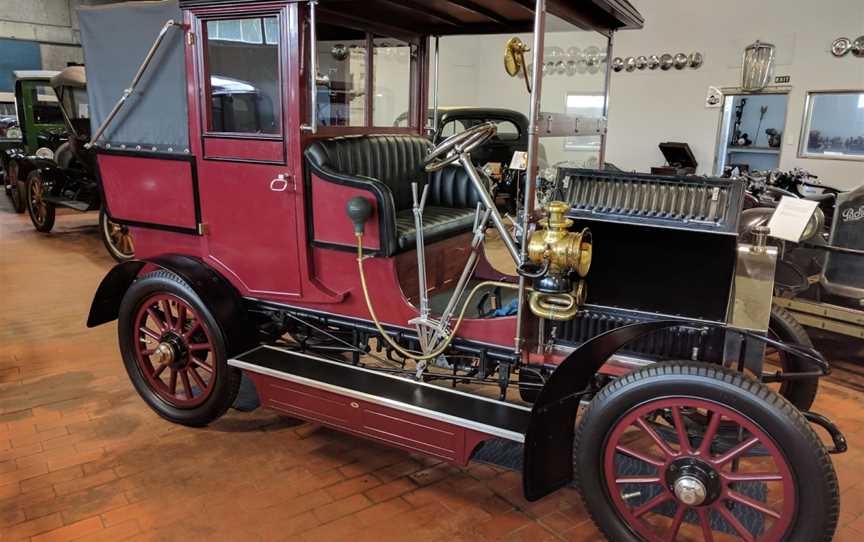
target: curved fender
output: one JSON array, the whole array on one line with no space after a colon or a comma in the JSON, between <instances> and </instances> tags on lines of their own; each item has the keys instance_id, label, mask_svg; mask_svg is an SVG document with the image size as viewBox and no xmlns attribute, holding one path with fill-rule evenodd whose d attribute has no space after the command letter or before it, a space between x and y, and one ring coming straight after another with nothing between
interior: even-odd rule
<instances>
[{"instance_id":1,"label":"curved fender","mask_svg":"<svg viewBox=\"0 0 864 542\"><path fill-rule=\"evenodd\" d=\"M190 285L210 310L221 327L228 343L228 355L242 352L252 347L256 339L256 331L244 307L242 298L234 287L223 277L200 259L176 254L168 254L144 259L127 261L117 265L104 277L97 290L91 305L87 326L94 327L117 319L121 302L126 292L146 265L150 265L169 271L177 275Z\"/></svg>"},{"instance_id":2,"label":"curved fender","mask_svg":"<svg viewBox=\"0 0 864 542\"><path fill-rule=\"evenodd\" d=\"M573 478L573 445L576 416L581 397L581 392L587 388L594 376L610 356L626 344L650 332L686 324L682 321L665 320L632 324L611 330L584 343L571 353L555 370L545 384L534 403L524 445L523 491L527 500L534 501L570 483Z\"/></svg>"}]
</instances>

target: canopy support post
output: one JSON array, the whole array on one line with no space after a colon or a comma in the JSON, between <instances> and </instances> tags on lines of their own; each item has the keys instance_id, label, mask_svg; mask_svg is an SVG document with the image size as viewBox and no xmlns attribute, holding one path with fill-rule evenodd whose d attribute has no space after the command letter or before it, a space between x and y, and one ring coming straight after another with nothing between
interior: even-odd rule
<instances>
[{"instance_id":1,"label":"canopy support post","mask_svg":"<svg viewBox=\"0 0 864 542\"><path fill-rule=\"evenodd\" d=\"M520 269L527 263L527 250L530 218L533 213L535 200L535 182L538 171L538 157L539 135L538 122L541 103L542 89L542 65L545 43L545 32L546 0L536 0L535 7L534 33L533 38L532 91L530 96L528 140L528 162L525 181L521 238ZM526 278L520 274L519 281L517 321L516 326L515 348L516 354L521 351L523 340L525 312Z\"/></svg>"}]
</instances>

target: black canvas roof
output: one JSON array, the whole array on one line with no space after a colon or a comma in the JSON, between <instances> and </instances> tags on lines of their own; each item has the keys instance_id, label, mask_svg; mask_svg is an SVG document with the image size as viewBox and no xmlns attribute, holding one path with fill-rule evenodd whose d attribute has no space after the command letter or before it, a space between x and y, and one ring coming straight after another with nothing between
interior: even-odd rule
<instances>
[{"instance_id":1,"label":"black canvas roof","mask_svg":"<svg viewBox=\"0 0 864 542\"><path fill-rule=\"evenodd\" d=\"M420 35L437 35L530 32L533 27L534 0L319 0L319 11L339 17L374 23L380 27L389 26L400 31ZM547 0L548 12L580 28L608 33L615 30L642 28L644 19L628 0ZM180 0L181 8L250 3L256 0Z\"/></svg>"}]
</instances>

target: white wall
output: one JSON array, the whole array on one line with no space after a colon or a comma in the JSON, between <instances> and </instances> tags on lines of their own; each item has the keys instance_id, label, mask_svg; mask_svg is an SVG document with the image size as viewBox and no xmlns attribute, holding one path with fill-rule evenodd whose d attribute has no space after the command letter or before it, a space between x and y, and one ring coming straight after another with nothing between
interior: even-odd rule
<instances>
[{"instance_id":1,"label":"white wall","mask_svg":"<svg viewBox=\"0 0 864 542\"><path fill-rule=\"evenodd\" d=\"M864 89L864 59L851 57L835 58L829 52L831 42L840 35L854 38L864 33L864 3L860 0L828 0L817 2L810 0L742 0L675 2L667 0L632 0L647 21L643 30L619 32L615 38L615 57L699 51L705 56L705 64L698 70L642 71L614 73L612 77L607 160L623 168L643 171L664 161L656 145L663 141L683 141L689 143L699 163L699 174L712 172L721 109L706 109L704 101L709 86L739 86L742 48L757 39L776 44L778 57L774 74L792 76L780 168L802 167L818 175L827 184L850 188L864 183L864 162L796 158L807 90L826 89Z\"/></svg>"}]
</instances>

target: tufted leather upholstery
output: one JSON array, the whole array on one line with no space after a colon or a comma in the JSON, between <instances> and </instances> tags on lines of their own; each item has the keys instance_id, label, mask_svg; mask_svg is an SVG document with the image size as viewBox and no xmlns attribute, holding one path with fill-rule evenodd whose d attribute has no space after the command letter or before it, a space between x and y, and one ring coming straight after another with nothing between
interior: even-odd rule
<instances>
[{"instance_id":1,"label":"tufted leather upholstery","mask_svg":"<svg viewBox=\"0 0 864 542\"><path fill-rule=\"evenodd\" d=\"M386 221L381 234L391 237L381 241L387 255L416 246L416 232L413 221L411 183L417 182L421 191L423 186L428 183L429 189L424 217L424 234L427 242L433 242L471 229L475 207L480 200L467 174L461 166L451 166L427 175L423 168L424 158L432 146L426 138L410 135L368 135L330 138L313 142L305 151L306 158L312 168L326 177L356 186L365 186L378 196L382 217Z\"/></svg>"}]
</instances>

